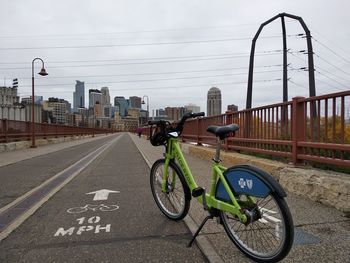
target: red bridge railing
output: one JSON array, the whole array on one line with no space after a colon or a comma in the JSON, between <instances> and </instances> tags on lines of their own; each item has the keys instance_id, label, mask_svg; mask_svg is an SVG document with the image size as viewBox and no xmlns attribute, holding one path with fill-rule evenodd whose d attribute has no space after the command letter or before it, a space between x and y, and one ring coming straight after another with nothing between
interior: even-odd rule
<instances>
[{"instance_id":1,"label":"red bridge railing","mask_svg":"<svg viewBox=\"0 0 350 263\"><path fill-rule=\"evenodd\" d=\"M350 168L350 91L346 91L322 96L317 96L308 98L296 97L292 101L244 110L236 112L190 120L186 122L182 136L182 140L205 144L214 145L216 141L216 137L205 131L209 125L225 125L233 123L239 124L240 129L234 137L226 138L225 145L227 150L243 151L249 153L258 153L273 156L288 158L295 164L301 164L307 161L330 164Z\"/></svg>"},{"instance_id":2,"label":"red bridge railing","mask_svg":"<svg viewBox=\"0 0 350 263\"><path fill-rule=\"evenodd\" d=\"M70 126L51 124L39 123L35 123L35 137L38 138L61 137L65 136L86 135L93 135L98 134L115 132L114 130L110 129L91 128ZM4 143L9 142L25 140L30 140L31 136L31 122L9 120L5 119L0 119L0 143Z\"/></svg>"}]
</instances>

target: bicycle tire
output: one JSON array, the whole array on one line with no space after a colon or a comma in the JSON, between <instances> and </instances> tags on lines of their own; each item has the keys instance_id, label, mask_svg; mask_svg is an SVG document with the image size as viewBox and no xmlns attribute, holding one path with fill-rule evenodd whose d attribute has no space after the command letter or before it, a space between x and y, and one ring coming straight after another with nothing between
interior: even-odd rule
<instances>
[{"instance_id":1,"label":"bicycle tire","mask_svg":"<svg viewBox=\"0 0 350 263\"><path fill-rule=\"evenodd\" d=\"M175 162L170 161L168 171L168 175L172 170L175 175L175 182L172 179L170 175L168 178L168 182L167 184L168 188L166 193L162 192L163 171L165 163L165 159L158 159L153 165L151 169L150 176L150 180L151 190L156 203L159 208L164 215L170 219L176 221L183 219L187 215L190 205L190 192L189 188L186 183L185 179L181 170ZM175 187L173 186L174 182L176 184Z\"/></svg>"},{"instance_id":2,"label":"bicycle tire","mask_svg":"<svg viewBox=\"0 0 350 263\"><path fill-rule=\"evenodd\" d=\"M220 210L220 218L226 233L240 251L250 258L257 262L277 262L286 257L292 247L294 236L294 230L292 217L288 207L283 197L279 196L276 192L271 192L267 197L262 199L270 198L266 203L257 198L257 204L261 213L261 219L255 221L246 225L242 223L229 213ZM272 200L276 207L267 206ZM275 227L272 227L271 223L275 223ZM240 196L237 198L244 198Z\"/></svg>"}]
</instances>

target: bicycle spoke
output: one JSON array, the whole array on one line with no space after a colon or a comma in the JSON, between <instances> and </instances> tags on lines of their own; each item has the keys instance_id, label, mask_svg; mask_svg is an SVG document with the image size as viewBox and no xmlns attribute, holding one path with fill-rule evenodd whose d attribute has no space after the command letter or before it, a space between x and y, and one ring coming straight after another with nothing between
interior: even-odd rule
<instances>
[{"instance_id":1,"label":"bicycle spoke","mask_svg":"<svg viewBox=\"0 0 350 263\"><path fill-rule=\"evenodd\" d=\"M239 201L242 201L242 208L248 209L252 213L259 211L261 217L253 222L246 225L232 215L227 213L222 217L224 221L224 226L227 225L228 232L239 246L246 251L255 255L259 255L259 257L266 257L274 255L280 251L282 246L285 241L285 230L284 219L274 198L271 195L265 198L257 199L255 203L255 207L249 207L249 205L244 206L245 199L241 195Z\"/></svg>"},{"instance_id":2,"label":"bicycle spoke","mask_svg":"<svg viewBox=\"0 0 350 263\"><path fill-rule=\"evenodd\" d=\"M166 173L169 175L164 183L164 160L158 161L158 165L152 168L153 176L153 180L151 175L151 183L153 186L152 190L157 204L163 213L170 218L176 220L182 218L187 212L189 204L185 199L185 192L183 184L179 176L179 172L176 171L170 163ZM166 185L166 192L163 192L162 189L165 182Z\"/></svg>"}]
</instances>

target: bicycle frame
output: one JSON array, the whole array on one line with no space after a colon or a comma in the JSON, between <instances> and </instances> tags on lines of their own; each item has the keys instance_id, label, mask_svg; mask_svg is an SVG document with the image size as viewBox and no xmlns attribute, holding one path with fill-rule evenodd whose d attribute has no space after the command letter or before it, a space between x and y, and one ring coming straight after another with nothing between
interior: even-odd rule
<instances>
[{"instance_id":1,"label":"bicycle frame","mask_svg":"<svg viewBox=\"0 0 350 263\"><path fill-rule=\"evenodd\" d=\"M223 166L219 163L213 161L212 178L211 183L210 192L205 194L206 203L209 209L214 208L219 210L228 212L235 215L239 218L241 222L245 223L247 220L247 216L241 212L241 208L237 201L224 176L223 173L227 168ZM165 156L165 164L163 174L163 178L162 191L165 192L167 191L167 186L166 184L168 175L167 173L169 165L170 160L176 159L182 171L186 181L191 193L198 186L186 161L184 157L181 149L179 143L176 138L169 138L167 146ZM232 203L225 202L217 199L215 197L216 184L219 179L221 180L230 198ZM203 203L203 198L201 196L196 199L201 203ZM175 185L175 176L172 180Z\"/></svg>"}]
</instances>

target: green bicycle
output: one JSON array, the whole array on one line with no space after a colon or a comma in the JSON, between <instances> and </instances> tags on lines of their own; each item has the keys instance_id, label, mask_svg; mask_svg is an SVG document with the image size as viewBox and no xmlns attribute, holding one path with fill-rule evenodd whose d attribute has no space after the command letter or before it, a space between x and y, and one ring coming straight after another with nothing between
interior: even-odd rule
<instances>
[{"instance_id":1,"label":"green bicycle","mask_svg":"<svg viewBox=\"0 0 350 263\"><path fill-rule=\"evenodd\" d=\"M157 121L150 121L148 125L157 126L150 138L152 145L157 146L164 145L166 149L165 158L157 160L152 166L150 174L150 181L152 193L157 205L165 216L174 221L183 219L188 213L192 196L197 199L209 214L202 222L189 244L190 247L207 220L217 217L231 240L246 256L258 262L276 262L282 260L289 252L293 243L294 233L292 216L284 199L286 195L284 190L272 176L258 168L248 165L238 165L227 169L220 164L220 152L222 141L240 128L235 124L224 126L208 126L207 131L216 135L218 141L215 156L213 160L211 187L208 194L204 188L198 186L184 157L177 139L182 132L186 119L204 116L204 113L187 113L181 120L174 129L169 122L163 120Z\"/></svg>"}]
</instances>

